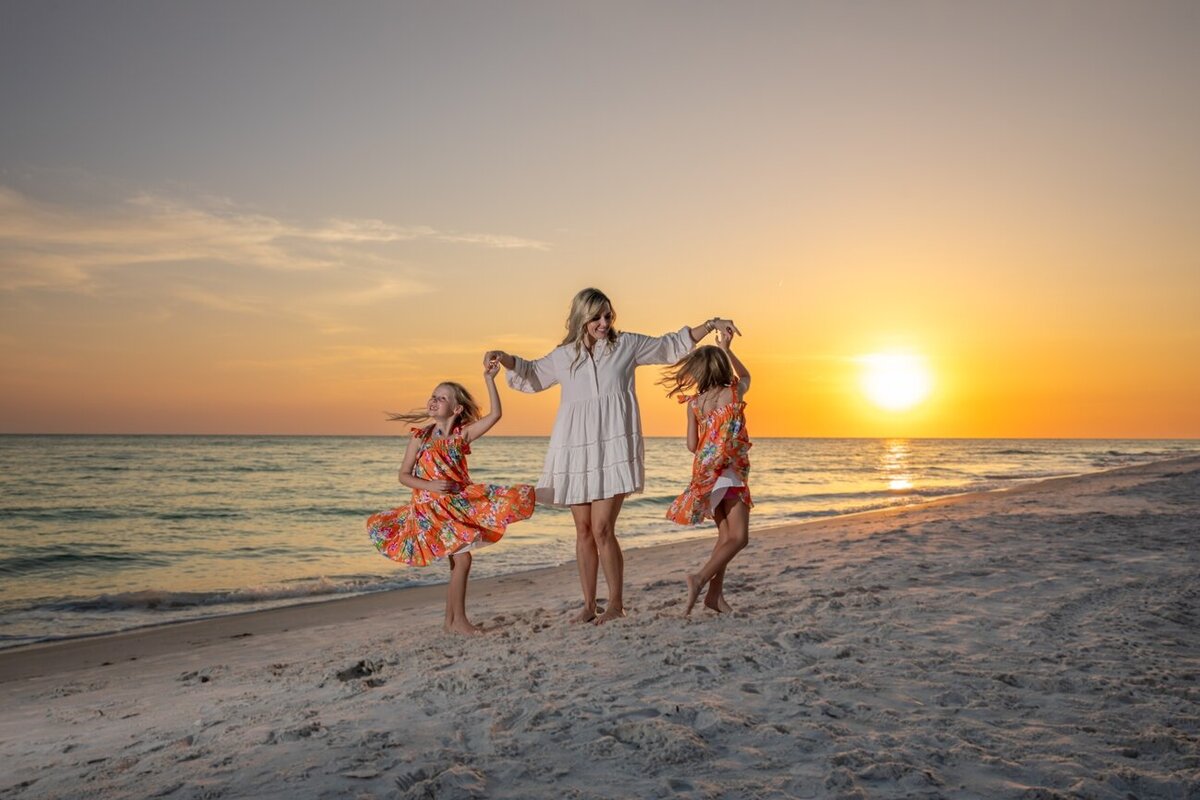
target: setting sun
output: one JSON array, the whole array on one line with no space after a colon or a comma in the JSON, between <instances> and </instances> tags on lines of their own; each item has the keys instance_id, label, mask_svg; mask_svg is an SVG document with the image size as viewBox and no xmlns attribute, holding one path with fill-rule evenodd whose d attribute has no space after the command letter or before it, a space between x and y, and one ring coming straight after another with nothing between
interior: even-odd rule
<instances>
[{"instance_id":1,"label":"setting sun","mask_svg":"<svg viewBox=\"0 0 1200 800\"><path fill-rule=\"evenodd\" d=\"M932 383L930 373L923 358L912 354L879 353L862 356L859 360L863 367L861 384L866 396L877 406L888 411L904 411L916 406L928 396Z\"/></svg>"}]
</instances>

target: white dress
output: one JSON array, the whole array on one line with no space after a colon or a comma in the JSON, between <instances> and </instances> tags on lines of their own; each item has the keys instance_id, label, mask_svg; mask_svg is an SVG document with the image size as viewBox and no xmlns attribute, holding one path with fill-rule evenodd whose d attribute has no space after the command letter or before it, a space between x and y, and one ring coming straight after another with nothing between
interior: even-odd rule
<instances>
[{"instance_id":1,"label":"white dress","mask_svg":"<svg viewBox=\"0 0 1200 800\"><path fill-rule=\"evenodd\" d=\"M597 343L592 357L585 350L573 369L571 363L576 355L573 345L563 345L533 362L514 356L514 368L506 373L509 387L532 394L560 384L561 396L542 475L535 488L538 503L560 505L584 503L644 490L644 448L638 403L635 393L635 368L640 365L676 363L694 347L688 326L656 338L630 332L620 333L615 344Z\"/></svg>"}]
</instances>

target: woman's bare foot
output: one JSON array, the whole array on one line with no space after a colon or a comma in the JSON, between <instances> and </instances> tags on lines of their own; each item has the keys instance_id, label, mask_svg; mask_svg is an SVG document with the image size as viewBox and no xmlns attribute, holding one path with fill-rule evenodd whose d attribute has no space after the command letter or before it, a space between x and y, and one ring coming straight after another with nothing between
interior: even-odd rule
<instances>
[{"instance_id":1,"label":"woman's bare foot","mask_svg":"<svg viewBox=\"0 0 1200 800\"><path fill-rule=\"evenodd\" d=\"M604 609L593 606L594 607L588 607L585 606L577 615L571 618L570 623L573 624L586 623L594 621L598 613L602 613Z\"/></svg>"},{"instance_id":2,"label":"woman's bare foot","mask_svg":"<svg viewBox=\"0 0 1200 800\"><path fill-rule=\"evenodd\" d=\"M626 616L623 606L610 604L608 608L604 610L594 619L593 624L598 625L602 625L610 621L621 618Z\"/></svg>"},{"instance_id":3,"label":"woman's bare foot","mask_svg":"<svg viewBox=\"0 0 1200 800\"><path fill-rule=\"evenodd\" d=\"M708 608L719 613L732 613L732 607L727 603L722 595L715 597L706 596L704 605Z\"/></svg>"},{"instance_id":4,"label":"woman's bare foot","mask_svg":"<svg viewBox=\"0 0 1200 800\"><path fill-rule=\"evenodd\" d=\"M483 633L483 626L476 625L464 620L458 620L445 626L446 632L467 635L479 635Z\"/></svg>"},{"instance_id":5,"label":"woman's bare foot","mask_svg":"<svg viewBox=\"0 0 1200 800\"><path fill-rule=\"evenodd\" d=\"M684 615L689 617L698 598L701 586L698 575L689 574L685 577L688 589L688 597Z\"/></svg>"}]
</instances>

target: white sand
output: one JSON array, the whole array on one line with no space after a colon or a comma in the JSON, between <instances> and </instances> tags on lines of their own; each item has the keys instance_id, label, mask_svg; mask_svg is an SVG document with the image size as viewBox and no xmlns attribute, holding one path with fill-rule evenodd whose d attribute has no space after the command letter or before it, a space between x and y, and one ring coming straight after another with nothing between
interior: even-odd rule
<instances>
[{"instance_id":1,"label":"white sand","mask_svg":"<svg viewBox=\"0 0 1200 800\"><path fill-rule=\"evenodd\" d=\"M0 798L136 797L587 798L634 797L775 798L793 797L1200 798L1200 456L995 493L752 534L751 545L731 566L728 591L736 613L680 619L685 573L699 566L712 543L692 542L627 553L629 619L601 628L567 625L579 593L573 566L473 584L468 608L492 633L471 640L443 635L440 591L403 592L0 654Z\"/></svg>"}]
</instances>

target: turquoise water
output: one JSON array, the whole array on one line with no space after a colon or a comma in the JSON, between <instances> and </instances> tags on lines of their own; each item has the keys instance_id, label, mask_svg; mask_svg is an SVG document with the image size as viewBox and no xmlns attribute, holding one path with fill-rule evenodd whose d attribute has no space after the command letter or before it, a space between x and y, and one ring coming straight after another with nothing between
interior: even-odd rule
<instances>
[{"instance_id":1,"label":"turquoise water","mask_svg":"<svg viewBox=\"0 0 1200 800\"><path fill-rule=\"evenodd\" d=\"M446 579L444 566L414 570L378 556L365 534L364 521L372 512L405 503L410 493L395 481L405 439L388 437L108 436L9 436L0 436L0 647L47 639L84 635ZM756 439L752 451L752 529L914 502L967 491L1001 489L1040 478L1093 471L1200 451L1195 440L963 440ZM667 506L688 482L691 458L680 438L647 439L647 491L626 501L617 530L627 550L688 536L712 536L710 528L681 529L662 518ZM568 510L540 507L532 519L512 526L502 542L481 552L472 570L475 576L495 575L562 563L574 559L574 535ZM479 482L536 482L548 440L534 437L487 437L473 445L471 475Z\"/></svg>"}]
</instances>

